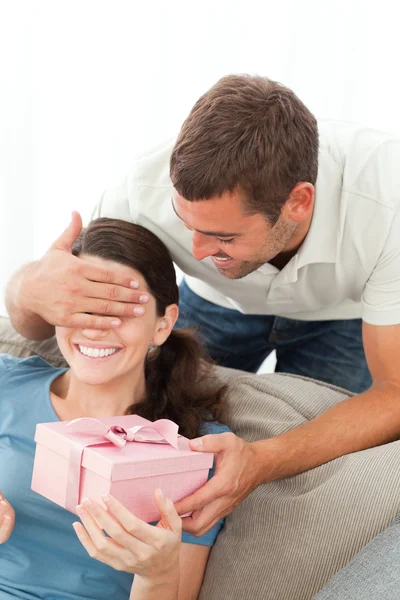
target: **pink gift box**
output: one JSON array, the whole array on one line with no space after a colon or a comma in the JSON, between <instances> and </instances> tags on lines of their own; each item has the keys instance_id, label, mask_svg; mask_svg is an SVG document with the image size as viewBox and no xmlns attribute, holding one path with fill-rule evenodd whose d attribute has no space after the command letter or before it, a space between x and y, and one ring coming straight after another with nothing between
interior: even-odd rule
<instances>
[{"instance_id":1,"label":"pink gift box","mask_svg":"<svg viewBox=\"0 0 400 600\"><path fill-rule=\"evenodd\" d=\"M153 423L137 415L94 419L79 419L69 422L38 423L35 434L36 450L31 489L76 514L75 507L87 498L95 499L101 502L101 495L110 494L117 498L135 515L145 521L150 522L158 520L160 516L154 501L154 491L159 487L174 503L194 492L206 482L213 462L213 454L193 452L189 447L187 438L177 435L178 426L167 420L160 420Z\"/></svg>"}]
</instances>

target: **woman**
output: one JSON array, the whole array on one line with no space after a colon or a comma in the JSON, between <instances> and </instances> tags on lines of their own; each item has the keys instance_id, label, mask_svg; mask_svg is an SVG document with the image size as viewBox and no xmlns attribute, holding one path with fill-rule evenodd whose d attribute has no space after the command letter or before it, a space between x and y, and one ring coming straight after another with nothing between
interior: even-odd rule
<instances>
[{"instance_id":1,"label":"woman","mask_svg":"<svg viewBox=\"0 0 400 600\"><path fill-rule=\"evenodd\" d=\"M151 420L168 418L178 423L181 434L190 438L202 434L230 431L215 421L220 416L224 390L219 388L201 391L198 384L211 369L203 359L201 347L188 331L172 331L178 315L178 291L173 264L166 248L150 231L131 223L103 218L95 220L82 232L74 246L72 253L106 269L123 264L128 276L137 279L150 296L145 316L139 319L124 317L120 327L107 330L77 329L58 327L56 333L58 343L70 369L55 369L38 357L18 359L5 355L0 356L0 488L5 496L0 499L0 573L1 598L80 600L91 598L181 600L198 598L209 551L223 522L198 539L181 532L181 521L172 504L159 490L154 494L162 518L156 527L137 519L114 498L106 498L107 512L95 501L85 501L77 510L83 524L76 522L76 516L30 490L34 453L34 431L37 423L88 417L104 417L135 413Z\"/></svg>"}]
</instances>

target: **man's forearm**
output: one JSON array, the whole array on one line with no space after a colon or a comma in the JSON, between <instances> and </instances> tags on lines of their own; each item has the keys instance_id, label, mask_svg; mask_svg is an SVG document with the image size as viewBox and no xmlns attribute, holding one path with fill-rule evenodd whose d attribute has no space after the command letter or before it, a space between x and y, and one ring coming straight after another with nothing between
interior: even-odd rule
<instances>
[{"instance_id":1,"label":"man's forearm","mask_svg":"<svg viewBox=\"0 0 400 600\"><path fill-rule=\"evenodd\" d=\"M26 298L23 291L24 279L27 275L35 263L29 263L16 272L9 282L6 291L6 307L13 326L20 334L29 339L34 340L43 340L51 337L54 333L54 327L41 318L40 316L30 311L26 304Z\"/></svg>"},{"instance_id":2,"label":"man's forearm","mask_svg":"<svg viewBox=\"0 0 400 600\"><path fill-rule=\"evenodd\" d=\"M323 464L343 455L380 445L400 438L400 383L387 383L373 386L370 390L341 402L326 411L311 421L276 437L252 443L252 448L255 452L260 480L264 483L298 474Z\"/></svg>"}]
</instances>

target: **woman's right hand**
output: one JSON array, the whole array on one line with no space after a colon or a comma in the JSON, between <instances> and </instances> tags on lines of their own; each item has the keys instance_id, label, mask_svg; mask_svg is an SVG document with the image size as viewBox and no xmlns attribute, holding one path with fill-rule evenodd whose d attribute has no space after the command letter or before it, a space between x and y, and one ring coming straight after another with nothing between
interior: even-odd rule
<instances>
[{"instance_id":1,"label":"woman's right hand","mask_svg":"<svg viewBox=\"0 0 400 600\"><path fill-rule=\"evenodd\" d=\"M14 528L15 520L15 513L13 508L0 492L0 544L6 542L9 538Z\"/></svg>"},{"instance_id":2,"label":"woman's right hand","mask_svg":"<svg viewBox=\"0 0 400 600\"><path fill-rule=\"evenodd\" d=\"M73 524L76 534L89 556L114 568L135 575L130 598L143 599L157 598L161 600L177 600L180 575L180 563L179 559L181 543L182 524L173 504L159 489L155 494L155 501L162 518L156 527L136 517L120 502L112 496L102 497L107 509L106 511L98 501L86 499L76 510L82 521Z\"/></svg>"}]
</instances>

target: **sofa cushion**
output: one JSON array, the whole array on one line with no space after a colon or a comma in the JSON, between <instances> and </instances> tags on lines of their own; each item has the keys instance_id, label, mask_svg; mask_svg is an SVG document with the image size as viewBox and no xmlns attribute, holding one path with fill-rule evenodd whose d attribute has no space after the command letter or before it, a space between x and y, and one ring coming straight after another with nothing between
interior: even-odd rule
<instances>
[{"instance_id":1,"label":"sofa cushion","mask_svg":"<svg viewBox=\"0 0 400 600\"><path fill-rule=\"evenodd\" d=\"M399 511L400 499L400 441L343 457L303 474L259 487L229 516L211 552L199 600L308 600L370 540L388 525ZM249 441L269 438L297 426L352 395L343 390L305 378L280 374L256 375L217 367L217 377L228 386L228 396L226 422L236 434ZM11 329L8 319L0 319L0 352L22 357L38 354L55 366L65 365L54 338L43 342L27 341Z\"/></svg>"},{"instance_id":2,"label":"sofa cushion","mask_svg":"<svg viewBox=\"0 0 400 600\"><path fill-rule=\"evenodd\" d=\"M308 600L370 540L390 523L399 511L400 503L400 442L394 442L383 446L345 456L300 475L260 486L228 517L211 553L199 600ZM277 435L311 419L334 404L348 398L351 394L338 388L309 379L281 374L261 375L242 374L228 382L229 402L227 423L236 434L249 441L264 439Z\"/></svg>"}]
</instances>

